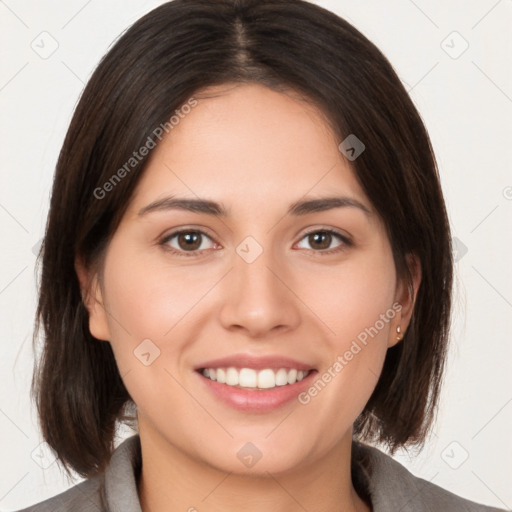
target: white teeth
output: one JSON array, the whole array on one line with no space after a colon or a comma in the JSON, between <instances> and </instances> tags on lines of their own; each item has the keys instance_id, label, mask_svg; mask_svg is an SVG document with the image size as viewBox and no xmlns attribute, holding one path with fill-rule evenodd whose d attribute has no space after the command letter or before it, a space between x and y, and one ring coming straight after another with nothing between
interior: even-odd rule
<instances>
[{"instance_id":1,"label":"white teeth","mask_svg":"<svg viewBox=\"0 0 512 512\"><path fill-rule=\"evenodd\" d=\"M275 371L271 369L256 370L249 368L242 368L238 370L232 366L227 368L209 368L203 369L202 374L205 377L223 384L247 388L269 389L278 386L290 385L302 380L311 372L294 369L288 369L282 368Z\"/></svg>"},{"instance_id":2,"label":"white teeth","mask_svg":"<svg viewBox=\"0 0 512 512\"><path fill-rule=\"evenodd\" d=\"M217 368L217 373L216 378L217 382L222 383L226 383L226 375L225 370L221 368Z\"/></svg>"},{"instance_id":3,"label":"white teeth","mask_svg":"<svg viewBox=\"0 0 512 512\"><path fill-rule=\"evenodd\" d=\"M267 389L268 388L272 388L276 386L275 379L275 374L273 370L269 369L265 369L258 372L258 387Z\"/></svg>"},{"instance_id":4,"label":"white teeth","mask_svg":"<svg viewBox=\"0 0 512 512\"><path fill-rule=\"evenodd\" d=\"M238 371L234 368L228 368L226 372L226 384L230 385L231 386L235 386L239 384L239 376Z\"/></svg>"},{"instance_id":5,"label":"white teeth","mask_svg":"<svg viewBox=\"0 0 512 512\"><path fill-rule=\"evenodd\" d=\"M288 374L287 376L287 371L284 369L279 369L276 374L275 377L275 382L276 386L282 386L288 384L287 380Z\"/></svg>"},{"instance_id":6,"label":"white teeth","mask_svg":"<svg viewBox=\"0 0 512 512\"><path fill-rule=\"evenodd\" d=\"M257 387L258 376L256 370L247 368L242 368L239 373L239 385L242 387L253 387L251 388Z\"/></svg>"},{"instance_id":7,"label":"white teeth","mask_svg":"<svg viewBox=\"0 0 512 512\"><path fill-rule=\"evenodd\" d=\"M288 384L292 384L292 383L296 382L297 372L297 370L293 369L291 370L289 370L288 373L287 378Z\"/></svg>"}]
</instances>

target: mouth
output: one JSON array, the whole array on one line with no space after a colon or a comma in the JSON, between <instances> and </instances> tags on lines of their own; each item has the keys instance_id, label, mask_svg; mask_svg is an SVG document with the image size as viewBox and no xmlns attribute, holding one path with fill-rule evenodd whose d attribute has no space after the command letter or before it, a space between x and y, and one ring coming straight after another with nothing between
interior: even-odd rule
<instances>
[{"instance_id":1,"label":"mouth","mask_svg":"<svg viewBox=\"0 0 512 512\"><path fill-rule=\"evenodd\" d=\"M202 376L212 381L239 389L256 390L271 389L282 386L289 386L301 381L309 375L315 369L307 370L280 368L276 370L271 368L266 368L258 370L252 368L219 367L215 368L203 368L198 370Z\"/></svg>"},{"instance_id":2,"label":"mouth","mask_svg":"<svg viewBox=\"0 0 512 512\"><path fill-rule=\"evenodd\" d=\"M206 393L219 402L246 413L265 413L273 411L295 400L298 404L297 396L310 386L318 369L305 363L287 358L274 356L256 357L245 354L241 354L212 361L207 361L194 368Z\"/></svg>"}]
</instances>

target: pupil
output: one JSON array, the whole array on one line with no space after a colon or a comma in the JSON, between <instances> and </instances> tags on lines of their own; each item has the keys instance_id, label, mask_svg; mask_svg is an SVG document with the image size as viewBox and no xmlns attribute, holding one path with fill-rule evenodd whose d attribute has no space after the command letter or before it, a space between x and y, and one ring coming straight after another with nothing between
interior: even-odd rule
<instances>
[{"instance_id":1,"label":"pupil","mask_svg":"<svg viewBox=\"0 0 512 512\"><path fill-rule=\"evenodd\" d=\"M199 234L197 233L188 233L180 235L180 246L182 241L183 241L187 242L184 244L186 248L190 250L197 249L200 245L200 243L198 243L199 238ZM192 242L192 244L190 243L188 242ZM195 246L194 244L195 241Z\"/></svg>"},{"instance_id":2,"label":"pupil","mask_svg":"<svg viewBox=\"0 0 512 512\"><path fill-rule=\"evenodd\" d=\"M329 247L330 243L330 234L326 232L319 232L312 235L311 234L311 238L315 241L310 245L314 245L314 243L318 244L319 240L320 240L320 245L322 246L317 248L324 249L325 249ZM320 239L323 237L324 241L323 245ZM324 242L327 240L327 243Z\"/></svg>"}]
</instances>

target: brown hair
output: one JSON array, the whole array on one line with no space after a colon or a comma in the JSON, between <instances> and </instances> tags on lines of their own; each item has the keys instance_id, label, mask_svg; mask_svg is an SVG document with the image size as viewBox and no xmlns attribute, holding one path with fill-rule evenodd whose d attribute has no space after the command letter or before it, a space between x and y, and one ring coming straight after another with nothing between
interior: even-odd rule
<instances>
[{"instance_id":1,"label":"brown hair","mask_svg":"<svg viewBox=\"0 0 512 512\"><path fill-rule=\"evenodd\" d=\"M402 341L387 351L382 376L353 430L358 439L385 442L392 450L407 444L422 444L433 422L445 358L451 302L452 266L450 231L433 150L421 117L388 60L370 41L346 21L325 9L303 0L173 0L151 11L125 32L102 59L85 88L73 116L57 163L44 241L37 259L42 258L34 341L42 323L45 333L40 362L36 364L31 390L36 400L42 433L68 472L70 467L82 476L91 476L107 466L114 446L114 435L128 405L134 405L119 374L109 342L95 340L88 330L88 316L73 263L79 254L87 268L101 268L101 259L142 175L147 155L101 199L96 193L154 133L155 128L167 122L174 111L204 87L232 82L256 82L277 90L292 89L304 95L325 113L340 141L354 133L367 148L352 164L356 176L387 228L398 275L412 282L405 256L415 253L421 265L422 280L415 303L412 321Z\"/></svg>"}]
</instances>

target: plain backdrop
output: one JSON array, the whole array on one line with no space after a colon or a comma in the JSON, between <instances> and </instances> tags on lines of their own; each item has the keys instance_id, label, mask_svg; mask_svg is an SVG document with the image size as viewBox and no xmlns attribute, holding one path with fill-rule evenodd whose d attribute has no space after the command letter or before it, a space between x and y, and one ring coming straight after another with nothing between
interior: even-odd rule
<instances>
[{"instance_id":1,"label":"plain backdrop","mask_svg":"<svg viewBox=\"0 0 512 512\"><path fill-rule=\"evenodd\" d=\"M438 419L432 435L422 453L400 451L395 457L415 474L468 499L503 508L512 508L512 384L512 63L512 0L444 1L408 0L319 0L315 3L334 11L352 23L384 52L405 84L427 125L438 161L457 252L455 296L451 348ZM36 302L35 253L43 235L54 169L59 151L76 102L87 79L112 42L139 17L163 2L144 0L48 0L0 1L0 142L0 218L1 240L0 291L1 382L0 397L0 510L17 510L63 491L74 484L66 479L42 441L29 391L33 361L31 340ZM120 432L121 437L133 434L128 430Z\"/></svg>"}]
</instances>

